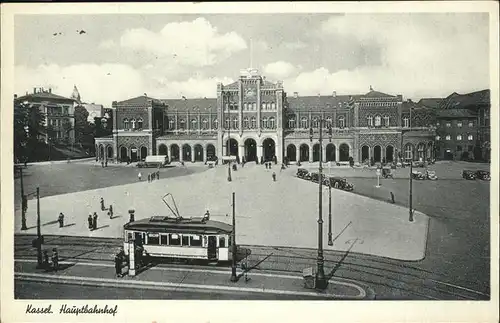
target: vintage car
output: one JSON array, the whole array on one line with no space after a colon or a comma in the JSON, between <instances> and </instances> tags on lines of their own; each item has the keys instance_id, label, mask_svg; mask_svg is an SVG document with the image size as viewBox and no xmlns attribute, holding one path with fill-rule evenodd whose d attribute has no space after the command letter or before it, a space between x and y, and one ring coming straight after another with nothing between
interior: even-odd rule
<instances>
[{"instance_id":1,"label":"vintage car","mask_svg":"<svg viewBox=\"0 0 500 323\"><path fill-rule=\"evenodd\" d=\"M296 176L300 178L305 178L305 177L309 172L308 170L301 168L300 167L297 171L297 172Z\"/></svg>"},{"instance_id":2,"label":"vintage car","mask_svg":"<svg viewBox=\"0 0 500 323\"><path fill-rule=\"evenodd\" d=\"M467 180L475 180L476 178L476 173L473 171L468 170L464 170L462 173L462 177Z\"/></svg>"},{"instance_id":3,"label":"vintage car","mask_svg":"<svg viewBox=\"0 0 500 323\"><path fill-rule=\"evenodd\" d=\"M489 171L479 170L475 173L476 178L479 179L489 181L491 180L491 176Z\"/></svg>"},{"instance_id":4,"label":"vintage car","mask_svg":"<svg viewBox=\"0 0 500 323\"><path fill-rule=\"evenodd\" d=\"M411 178L413 179L420 180L424 180L426 179L426 175L425 175L421 172L413 170L411 174Z\"/></svg>"},{"instance_id":5,"label":"vintage car","mask_svg":"<svg viewBox=\"0 0 500 323\"><path fill-rule=\"evenodd\" d=\"M348 181L344 178L334 177L327 177L324 182L326 186L329 186L347 191L353 191L354 187L354 185L347 182Z\"/></svg>"},{"instance_id":6,"label":"vintage car","mask_svg":"<svg viewBox=\"0 0 500 323\"><path fill-rule=\"evenodd\" d=\"M412 163L412 167L419 168L425 167L424 166L424 162L422 161L413 161Z\"/></svg>"},{"instance_id":7,"label":"vintage car","mask_svg":"<svg viewBox=\"0 0 500 323\"><path fill-rule=\"evenodd\" d=\"M435 172L436 171L428 170L426 172L426 178L430 180L437 180L438 178Z\"/></svg>"},{"instance_id":8,"label":"vintage car","mask_svg":"<svg viewBox=\"0 0 500 323\"><path fill-rule=\"evenodd\" d=\"M311 173L311 175L310 180L316 183L318 183L320 176L319 178L319 173ZM322 175L322 180L326 179L325 178L325 176L323 173Z\"/></svg>"},{"instance_id":9,"label":"vintage car","mask_svg":"<svg viewBox=\"0 0 500 323\"><path fill-rule=\"evenodd\" d=\"M382 168L382 177L385 178L394 178L393 175L391 168L385 167L386 168Z\"/></svg>"}]
</instances>

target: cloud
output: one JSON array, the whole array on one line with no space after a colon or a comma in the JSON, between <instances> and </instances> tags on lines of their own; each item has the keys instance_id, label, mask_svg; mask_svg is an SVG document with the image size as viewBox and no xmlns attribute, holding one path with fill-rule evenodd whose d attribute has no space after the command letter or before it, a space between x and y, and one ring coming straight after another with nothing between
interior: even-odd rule
<instances>
[{"instance_id":1,"label":"cloud","mask_svg":"<svg viewBox=\"0 0 500 323\"><path fill-rule=\"evenodd\" d=\"M101 41L98 46L99 48L106 49L111 49L116 47L117 45L114 40L109 39L107 40Z\"/></svg>"},{"instance_id":2,"label":"cloud","mask_svg":"<svg viewBox=\"0 0 500 323\"><path fill-rule=\"evenodd\" d=\"M179 64L197 67L213 65L228 58L233 54L247 48L247 44L241 36L234 32L230 32L223 34L219 33L216 27L212 26L210 22L203 18L199 18L190 22L169 23L164 26L161 31L155 32L142 28L126 30L119 40L122 47L137 51L142 51L170 58L173 64Z\"/></svg>"},{"instance_id":3,"label":"cloud","mask_svg":"<svg viewBox=\"0 0 500 323\"><path fill-rule=\"evenodd\" d=\"M181 81L174 80L170 80L166 78L155 78L154 82L155 82L154 88L156 89L151 92L158 98L180 98L184 96L188 98L204 98L202 97L213 98L216 96L217 87L217 83L229 84L235 81L231 78L225 77L211 77L207 78L201 77L190 77L189 79Z\"/></svg>"},{"instance_id":4,"label":"cloud","mask_svg":"<svg viewBox=\"0 0 500 323\"><path fill-rule=\"evenodd\" d=\"M296 72L297 68L293 65L290 63L282 61L278 61L276 62L270 63L266 65L265 65L263 70L266 75L272 78L278 79L281 80L290 76Z\"/></svg>"},{"instance_id":5,"label":"cloud","mask_svg":"<svg viewBox=\"0 0 500 323\"><path fill-rule=\"evenodd\" d=\"M317 90L325 89L327 83L333 89L353 89L358 81L358 92L363 91L371 84L375 87L386 92L401 93L407 96L447 95L453 91L466 92L489 87L489 65L487 53L489 53L488 16L484 14L468 14L375 14L366 15L362 14L333 17L323 22L318 34L326 39L341 37L355 40L362 46L367 44L379 46L381 54L380 64L372 65L365 64L352 69L330 72L326 69L320 69L299 75L296 79L290 81L296 86L303 86L306 91L313 87ZM312 78L316 76L325 79L325 85L320 84Z\"/></svg>"}]
</instances>

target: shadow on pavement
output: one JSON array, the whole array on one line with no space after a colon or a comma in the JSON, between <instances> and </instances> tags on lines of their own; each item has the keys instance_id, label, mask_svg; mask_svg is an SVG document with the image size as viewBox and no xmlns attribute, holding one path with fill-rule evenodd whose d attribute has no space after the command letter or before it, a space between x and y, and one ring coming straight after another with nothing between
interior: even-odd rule
<instances>
[{"instance_id":1,"label":"shadow on pavement","mask_svg":"<svg viewBox=\"0 0 500 323\"><path fill-rule=\"evenodd\" d=\"M71 224L67 224L62 227L66 228L64 227L70 227L76 225L76 223L69 223Z\"/></svg>"},{"instance_id":2,"label":"shadow on pavement","mask_svg":"<svg viewBox=\"0 0 500 323\"><path fill-rule=\"evenodd\" d=\"M50 221L48 222L43 224L42 226L50 225L58 223L58 220L53 220L55 221Z\"/></svg>"},{"instance_id":3,"label":"shadow on pavement","mask_svg":"<svg viewBox=\"0 0 500 323\"><path fill-rule=\"evenodd\" d=\"M336 271L340 268L342 264L349 254L351 250L354 246L358 240L359 239L355 239L347 251L346 251L342 257L328 275L327 274L328 279L331 279L334 275Z\"/></svg>"}]
</instances>

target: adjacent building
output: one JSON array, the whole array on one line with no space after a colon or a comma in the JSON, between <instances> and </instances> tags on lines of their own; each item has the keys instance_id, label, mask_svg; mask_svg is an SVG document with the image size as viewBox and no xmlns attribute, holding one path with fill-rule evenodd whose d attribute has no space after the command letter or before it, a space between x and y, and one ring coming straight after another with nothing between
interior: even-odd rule
<instances>
[{"instance_id":1,"label":"adjacent building","mask_svg":"<svg viewBox=\"0 0 500 323\"><path fill-rule=\"evenodd\" d=\"M99 158L117 161L144 159L147 155L167 155L171 161L203 162L211 158L232 155L247 161L278 160L319 162L320 148L323 160L347 164L351 158L355 163L394 161L405 159L434 159L434 141L436 134L431 112L428 108L413 109L413 105L405 104L401 95L390 95L370 89L367 94L338 95L334 90L330 95L304 96L294 93L290 97L285 91L282 82L270 82L260 75L256 69L241 70L238 80L234 83L217 85L215 98L192 99L183 97L179 99L155 99L145 95L120 102L113 102L113 135L96 139L96 150ZM319 144L320 124L322 129L324 141L321 149Z\"/></svg>"},{"instance_id":2,"label":"adjacent building","mask_svg":"<svg viewBox=\"0 0 500 323\"><path fill-rule=\"evenodd\" d=\"M32 93L27 93L23 96L18 97L16 94L14 99L27 105L32 109L38 109L45 116L45 125L47 130L42 139L47 143L66 143L70 144L74 143L75 138L74 133L75 118L74 117L74 109L76 105L76 101L72 98L68 98L52 93L52 89L34 88Z\"/></svg>"}]
</instances>

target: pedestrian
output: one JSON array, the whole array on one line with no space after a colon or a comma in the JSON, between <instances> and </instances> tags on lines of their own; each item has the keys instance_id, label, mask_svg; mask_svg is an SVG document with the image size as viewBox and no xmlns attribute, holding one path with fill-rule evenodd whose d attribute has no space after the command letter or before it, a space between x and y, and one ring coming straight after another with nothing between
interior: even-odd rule
<instances>
[{"instance_id":1,"label":"pedestrian","mask_svg":"<svg viewBox=\"0 0 500 323\"><path fill-rule=\"evenodd\" d=\"M268 165L266 161L265 165L266 169L268 169Z\"/></svg>"},{"instance_id":2,"label":"pedestrian","mask_svg":"<svg viewBox=\"0 0 500 323\"><path fill-rule=\"evenodd\" d=\"M59 260L58 253L56 248L53 248L52 257L52 266L54 271L57 271L59 267Z\"/></svg>"},{"instance_id":3,"label":"pedestrian","mask_svg":"<svg viewBox=\"0 0 500 323\"><path fill-rule=\"evenodd\" d=\"M109 207L108 215L109 214L111 220L113 217L113 209L111 204Z\"/></svg>"},{"instance_id":4,"label":"pedestrian","mask_svg":"<svg viewBox=\"0 0 500 323\"><path fill-rule=\"evenodd\" d=\"M88 219L88 226L89 230L93 230L93 223L92 216L93 215L89 214Z\"/></svg>"},{"instance_id":5,"label":"pedestrian","mask_svg":"<svg viewBox=\"0 0 500 323\"><path fill-rule=\"evenodd\" d=\"M102 212L103 211L105 210L104 200L102 196L100 199L100 204Z\"/></svg>"},{"instance_id":6,"label":"pedestrian","mask_svg":"<svg viewBox=\"0 0 500 323\"><path fill-rule=\"evenodd\" d=\"M114 258L115 264L115 272L117 277L122 277L122 260L118 253L116 256L115 254L115 260Z\"/></svg>"},{"instance_id":7,"label":"pedestrian","mask_svg":"<svg viewBox=\"0 0 500 323\"><path fill-rule=\"evenodd\" d=\"M102 168L104 168L104 161L102 159L101 162Z\"/></svg>"},{"instance_id":8,"label":"pedestrian","mask_svg":"<svg viewBox=\"0 0 500 323\"><path fill-rule=\"evenodd\" d=\"M274 171L272 174L273 181L275 182L276 180L276 174Z\"/></svg>"},{"instance_id":9,"label":"pedestrian","mask_svg":"<svg viewBox=\"0 0 500 323\"><path fill-rule=\"evenodd\" d=\"M105 167L108 167L108 162L106 158L105 163Z\"/></svg>"},{"instance_id":10,"label":"pedestrian","mask_svg":"<svg viewBox=\"0 0 500 323\"><path fill-rule=\"evenodd\" d=\"M206 212L207 213L205 213L203 218L206 220L209 220L210 214L208 209Z\"/></svg>"},{"instance_id":11,"label":"pedestrian","mask_svg":"<svg viewBox=\"0 0 500 323\"><path fill-rule=\"evenodd\" d=\"M395 202L395 198L393 192L390 192L391 198L391 203L394 204Z\"/></svg>"},{"instance_id":12,"label":"pedestrian","mask_svg":"<svg viewBox=\"0 0 500 323\"><path fill-rule=\"evenodd\" d=\"M141 181L142 177L142 175L140 171L138 174L138 180Z\"/></svg>"},{"instance_id":13,"label":"pedestrian","mask_svg":"<svg viewBox=\"0 0 500 323\"><path fill-rule=\"evenodd\" d=\"M44 250L43 253L43 268L44 268L46 272L50 270L49 258L47 250Z\"/></svg>"},{"instance_id":14,"label":"pedestrian","mask_svg":"<svg viewBox=\"0 0 500 323\"><path fill-rule=\"evenodd\" d=\"M92 222L92 226L93 230L96 230L97 228L97 219L98 217L96 212L94 212Z\"/></svg>"},{"instance_id":15,"label":"pedestrian","mask_svg":"<svg viewBox=\"0 0 500 323\"><path fill-rule=\"evenodd\" d=\"M151 182L151 174L148 174L148 183Z\"/></svg>"},{"instance_id":16,"label":"pedestrian","mask_svg":"<svg viewBox=\"0 0 500 323\"><path fill-rule=\"evenodd\" d=\"M159 169L156 173L156 176L158 180L160 177L160 172Z\"/></svg>"},{"instance_id":17,"label":"pedestrian","mask_svg":"<svg viewBox=\"0 0 500 323\"><path fill-rule=\"evenodd\" d=\"M58 220L60 229L61 228L64 226L64 214L61 212L59 215Z\"/></svg>"},{"instance_id":18,"label":"pedestrian","mask_svg":"<svg viewBox=\"0 0 500 323\"><path fill-rule=\"evenodd\" d=\"M272 162L269 162L269 169L273 168L272 167Z\"/></svg>"}]
</instances>

